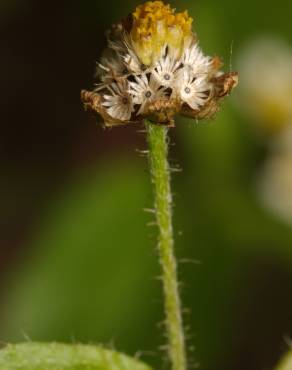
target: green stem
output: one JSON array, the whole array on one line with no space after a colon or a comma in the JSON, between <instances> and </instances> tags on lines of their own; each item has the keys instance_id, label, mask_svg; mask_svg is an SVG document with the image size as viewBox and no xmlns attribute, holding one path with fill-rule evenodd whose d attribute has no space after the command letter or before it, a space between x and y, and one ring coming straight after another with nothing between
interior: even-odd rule
<instances>
[{"instance_id":1,"label":"green stem","mask_svg":"<svg viewBox=\"0 0 292 370\"><path fill-rule=\"evenodd\" d=\"M172 198L170 184L170 174L168 161L167 157L168 153L168 127L161 125L157 125L147 121L146 122L149 150L149 158L152 180L154 186L156 219L159 230L158 245L159 257L162 270L162 276L164 295L164 301L168 342L168 353L172 366L172 370L186 370L186 353L180 300L178 288L177 265L174 253L174 244L172 224Z\"/></svg>"}]
</instances>

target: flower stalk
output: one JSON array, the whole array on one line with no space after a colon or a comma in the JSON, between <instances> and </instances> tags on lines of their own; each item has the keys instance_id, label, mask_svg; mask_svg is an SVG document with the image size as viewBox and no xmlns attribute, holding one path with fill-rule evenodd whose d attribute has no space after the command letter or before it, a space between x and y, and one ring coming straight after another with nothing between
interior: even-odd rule
<instances>
[{"instance_id":1,"label":"flower stalk","mask_svg":"<svg viewBox=\"0 0 292 370\"><path fill-rule=\"evenodd\" d=\"M172 370L186 370L186 364L187 364L181 305L178 288L177 264L174 252L174 243L172 221L172 198L170 182L170 174L168 160L168 128L164 125L158 125L146 120L145 122L147 131L147 136L149 148L149 161L152 180L154 188L155 202L156 219L159 231L158 240L158 251L160 263L162 270L162 278L164 294L164 304L166 327L168 343L168 355L172 365Z\"/></svg>"},{"instance_id":2,"label":"flower stalk","mask_svg":"<svg viewBox=\"0 0 292 370\"><path fill-rule=\"evenodd\" d=\"M238 74L234 72L224 73L221 69L222 63L219 58L205 55L199 46L197 35L192 29L192 20L187 11L178 12L160 0L144 2L125 18L113 25L107 33L107 45L96 71L97 83L92 91L81 90L81 99L85 108L98 114L106 127L135 124L146 124L149 148L149 159L155 198L156 219L159 231L158 242L158 249L161 268L164 294L164 305L166 320L166 329L168 341L168 353L172 366L172 370L186 370L187 366L186 351L180 300L178 288L177 267L174 251L174 242L172 224L172 200L168 159L168 129L174 126L174 117L178 114L196 120L210 118L216 114L224 97L229 95L238 82Z\"/></svg>"}]
</instances>

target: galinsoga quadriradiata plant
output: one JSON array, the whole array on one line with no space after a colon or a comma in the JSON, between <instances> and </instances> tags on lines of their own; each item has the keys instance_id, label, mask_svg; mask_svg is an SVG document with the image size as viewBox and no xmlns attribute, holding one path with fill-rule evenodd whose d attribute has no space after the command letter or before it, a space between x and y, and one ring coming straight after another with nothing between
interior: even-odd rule
<instances>
[{"instance_id":1,"label":"galinsoga quadriradiata plant","mask_svg":"<svg viewBox=\"0 0 292 370\"><path fill-rule=\"evenodd\" d=\"M98 113L103 119L105 126L125 125L137 122L146 127L149 147L149 160L154 187L156 218L159 230L159 253L164 291L168 354L173 370L184 370L188 368L178 287L171 217L172 205L168 159L168 129L174 125L174 117L177 113L196 119L210 118L218 111L220 102L237 85L237 74L232 72L224 74L220 69L222 65L218 57L212 58L204 55L199 47L197 39L191 28L192 20L186 12L178 13L160 1L154 1L138 6L134 13L124 20L113 26L107 35L108 46L97 69L98 83L93 92L82 91L82 100L86 108ZM25 343L4 345L0 352L0 370L95 370L99 369L110 370L152 370L148 365L138 360L99 345L66 344L54 343L36 343L29 341ZM279 363L277 370L292 370L292 350Z\"/></svg>"},{"instance_id":2,"label":"galinsoga quadriradiata plant","mask_svg":"<svg viewBox=\"0 0 292 370\"><path fill-rule=\"evenodd\" d=\"M220 70L222 64L219 58L206 56L200 48L196 34L192 30L192 19L187 12L176 13L174 9L160 1L151 1L138 6L134 12L118 23L113 25L107 33L108 46L98 64L97 73L98 82L92 91L82 91L81 96L85 108L97 112L102 118L105 126L125 125L139 123L146 126L149 148L149 157L152 179L154 186L156 219L159 229L158 246L164 293L168 356L174 370L185 370L187 366L186 351L177 276L177 265L174 253L174 243L172 225L172 199L170 185L169 165L167 160L168 148L167 134L169 128L174 126L174 116L179 113L184 116L197 120L211 117L218 111L221 100L237 85L238 77L236 72L224 73Z\"/></svg>"}]
</instances>

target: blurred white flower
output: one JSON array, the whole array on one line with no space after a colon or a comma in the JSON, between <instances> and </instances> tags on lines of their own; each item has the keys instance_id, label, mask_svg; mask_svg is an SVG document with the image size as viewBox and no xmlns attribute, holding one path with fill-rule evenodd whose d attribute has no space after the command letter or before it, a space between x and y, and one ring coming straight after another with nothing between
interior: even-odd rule
<instances>
[{"instance_id":1,"label":"blurred white flower","mask_svg":"<svg viewBox=\"0 0 292 370\"><path fill-rule=\"evenodd\" d=\"M282 219L292 225L292 125L288 125L274 140L271 150L271 154L267 160L260 174L258 181L258 190L259 196L263 204Z\"/></svg>"},{"instance_id":2,"label":"blurred white flower","mask_svg":"<svg viewBox=\"0 0 292 370\"><path fill-rule=\"evenodd\" d=\"M260 128L266 132L270 133L277 132L283 127L292 122L292 47L281 40L266 38L261 38L250 43L238 57L238 67L241 75L240 106L258 123Z\"/></svg>"}]
</instances>

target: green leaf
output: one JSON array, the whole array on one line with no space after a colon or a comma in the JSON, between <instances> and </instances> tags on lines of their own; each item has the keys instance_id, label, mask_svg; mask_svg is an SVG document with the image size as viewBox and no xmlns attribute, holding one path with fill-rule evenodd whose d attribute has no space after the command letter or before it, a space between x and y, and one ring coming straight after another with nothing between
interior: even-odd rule
<instances>
[{"instance_id":1,"label":"green leaf","mask_svg":"<svg viewBox=\"0 0 292 370\"><path fill-rule=\"evenodd\" d=\"M276 368L275 370L292 370L292 351L291 351L287 353L279 364Z\"/></svg>"},{"instance_id":2,"label":"green leaf","mask_svg":"<svg viewBox=\"0 0 292 370\"><path fill-rule=\"evenodd\" d=\"M120 353L100 347L88 345L74 345L54 343L25 343L21 344L10 344L0 351L0 369L3 370L89 370L151 370L151 368L137 360Z\"/></svg>"}]
</instances>

